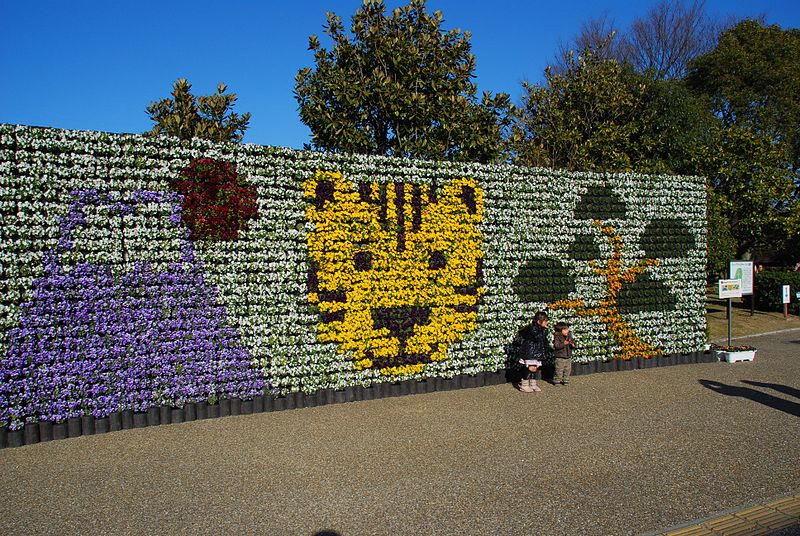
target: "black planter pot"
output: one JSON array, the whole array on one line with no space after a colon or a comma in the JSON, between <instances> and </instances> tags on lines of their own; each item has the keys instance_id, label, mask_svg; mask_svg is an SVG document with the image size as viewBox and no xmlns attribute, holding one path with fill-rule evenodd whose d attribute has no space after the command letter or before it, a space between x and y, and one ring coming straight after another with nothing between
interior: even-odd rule
<instances>
[{"instance_id":1,"label":"black planter pot","mask_svg":"<svg viewBox=\"0 0 800 536\"><path fill-rule=\"evenodd\" d=\"M20 430L7 431L7 446L10 448L19 447L25 444L24 441L24 430L20 429Z\"/></svg>"},{"instance_id":2,"label":"black planter pot","mask_svg":"<svg viewBox=\"0 0 800 536\"><path fill-rule=\"evenodd\" d=\"M220 417L220 405L218 404L209 404L207 407L207 417L210 418L216 418Z\"/></svg>"},{"instance_id":3,"label":"black planter pot","mask_svg":"<svg viewBox=\"0 0 800 536\"><path fill-rule=\"evenodd\" d=\"M39 442L47 442L53 440L53 423L49 421L41 421L38 423L39 427Z\"/></svg>"},{"instance_id":4,"label":"black planter pot","mask_svg":"<svg viewBox=\"0 0 800 536\"><path fill-rule=\"evenodd\" d=\"M273 400L273 410L276 411L282 411L286 409L286 397L284 396L279 396Z\"/></svg>"},{"instance_id":5,"label":"black planter pot","mask_svg":"<svg viewBox=\"0 0 800 536\"><path fill-rule=\"evenodd\" d=\"M147 426L156 426L160 424L160 409L157 407L152 407L147 409L146 416L147 414Z\"/></svg>"},{"instance_id":6,"label":"black planter pot","mask_svg":"<svg viewBox=\"0 0 800 536\"><path fill-rule=\"evenodd\" d=\"M286 396L285 409L294 409L298 407L298 393L294 392L296 393L291 393Z\"/></svg>"},{"instance_id":7,"label":"black planter pot","mask_svg":"<svg viewBox=\"0 0 800 536\"><path fill-rule=\"evenodd\" d=\"M6 427L2 426L4 427L0 427L0 449L3 449L8 447L7 440L7 431Z\"/></svg>"},{"instance_id":8,"label":"black planter pot","mask_svg":"<svg viewBox=\"0 0 800 536\"><path fill-rule=\"evenodd\" d=\"M95 432L95 418L91 415L82 415L81 418L81 427L82 435L93 435Z\"/></svg>"},{"instance_id":9,"label":"black planter pot","mask_svg":"<svg viewBox=\"0 0 800 536\"><path fill-rule=\"evenodd\" d=\"M251 400L246 400L241 402L241 414L246 415L252 414L253 412L253 401Z\"/></svg>"},{"instance_id":10,"label":"black planter pot","mask_svg":"<svg viewBox=\"0 0 800 536\"><path fill-rule=\"evenodd\" d=\"M308 408L315 407L319 405L318 398L316 393L311 394L303 393L302 398L302 406Z\"/></svg>"},{"instance_id":11,"label":"black planter pot","mask_svg":"<svg viewBox=\"0 0 800 536\"><path fill-rule=\"evenodd\" d=\"M103 418L99 418L95 419L95 434L104 434L110 432L110 424L108 416Z\"/></svg>"},{"instance_id":12,"label":"black planter pot","mask_svg":"<svg viewBox=\"0 0 800 536\"><path fill-rule=\"evenodd\" d=\"M375 386L370 385L372 386L364 387L363 390L363 400L374 400L376 396L376 391Z\"/></svg>"},{"instance_id":13,"label":"black planter pot","mask_svg":"<svg viewBox=\"0 0 800 536\"><path fill-rule=\"evenodd\" d=\"M81 428L81 417L72 417L67 420L67 436L71 438L75 437L79 437L82 433Z\"/></svg>"},{"instance_id":14,"label":"black planter pot","mask_svg":"<svg viewBox=\"0 0 800 536\"><path fill-rule=\"evenodd\" d=\"M170 423L177 424L175 423L180 423L184 422L184 408L171 408L170 413Z\"/></svg>"},{"instance_id":15,"label":"black planter pot","mask_svg":"<svg viewBox=\"0 0 800 536\"><path fill-rule=\"evenodd\" d=\"M62 422L60 423L54 423L52 429L52 438L55 440L67 439L67 422Z\"/></svg>"},{"instance_id":16,"label":"black planter pot","mask_svg":"<svg viewBox=\"0 0 800 536\"><path fill-rule=\"evenodd\" d=\"M344 391L345 395L345 402L354 402L356 399L355 388L352 386L347 386Z\"/></svg>"},{"instance_id":17,"label":"black planter pot","mask_svg":"<svg viewBox=\"0 0 800 536\"><path fill-rule=\"evenodd\" d=\"M109 423L109 430L113 432L121 430L122 428L121 414L118 412L113 412L108 415Z\"/></svg>"},{"instance_id":18,"label":"black planter pot","mask_svg":"<svg viewBox=\"0 0 800 536\"><path fill-rule=\"evenodd\" d=\"M341 390L336 390L334 393L334 403L338 404L346 402L346 398L345 391Z\"/></svg>"},{"instance_id":19,"label":"black planter pot","mask_svg":"<svg viewBox=\"0 0 800 536\"><path fill-rule=\"evenodd\" d=\"M230 398L230 415L236 416L241 414L241 400L238 398Z\"/></svg>"},{"instance_id":20,"label":"black planter pot","mask_svg":"<svg viewBox=\"0 0 800 536\"><path fill-rule=\"evenodd\" d=\"M415 382L414 383L412 392L416 394L423 394L428 392L428 380L420 380Z\"/></svg>"},{"instance_id":21,"label":"black planter pot","mask_svg":"<svg viewBox=\"0 0 800 536\"><path fill-rule=\"evenodd\" d=\"M39 441L39 428L38 423L26 423L24 426L24 430L25 444L28 445L40 442Z\"/></svg>"},{"instance_id":22,"label":"black planter pot","mask_svg":"<svg viewBox=\"0 0 800 536\"><path fill-rule=\"evenodd\" d=\"M135 412L132 417L132 428L143 428L147 426L147 413L143 412Z\"/></svg>"},{"instance_id":23,"label":"black planter pot","mask_svg":"<svg viewBox=\"0 0 800 536\"><path fill-rule=\"evenodd\" d=\"M120 412L121 420L121 424L123 429L129 429L133 428L133 417L134 413L132 409L127 409Z\"/></svg>"},{"instance_id":24,"label":"black planter pot","mask_svg":"<svg viewBox=\"0 0 800 536\"><path fill-rule=\"evenodd\" d=\"M208 406L207 402L195 402L195 408L196 420L203 420L208 418Z\"/></svg>"},{"instance_id":25,"label":"black planter pot","mask_svg":"<svg viewBox=\"0 0 800 536\"><path fill-rule=\"evenodd\" d=\"M329 389L325 389L323 392L324 396L325 404L331 404L335 403L335 390L330 388Z\"/></svg>"},{"instance_id":26,"label":"black planter pot","mask_svg":"<svg viewBox=\"0 0 800 536\"><path fill-rule=\"evenodd\" d=\"M219 416L222 417L231 415L231 399L222 399L219 403Z\"/></svg>"},{"instance_id":27,"label":"black planter pot","mask_svg":"<svg viewBox=\"0 0 800 536\"><path fill-rule=\"evenodd\" d=\"M270 412L274 411L274 397L271 395L265 395L263 399L263 408L264 412Z\"/></svg>"},{"instance_id":28,"label":"black planter pot","mask_svg":"<svg viewBox=\"0 0 800 536\"><path fill-rule=\"evenodd\" d=\"M193 421L197 419L196 409L196 405L193 401L184 405L184 421L187 422Z\"/></svg>"},{"instance_id":29,"label":"black planter pot","mask_svg":"<svg viewBox=\"0 0 800 536\"><path fill-rule=\"evenodd\" d=\"M353 401L362 401L364 396L364 390L363 386L359 385L352 387L353 391Z\"/></svg>"},{"instance_id":30,"label":"black planter pot","mask_svg":"<svg viewBox=\"0 0 800 536\"><path fill-rule=\"evenodd\" d=\"M252 401L252 413L260 413L264 411L264 395L259 395L254 397Z\"/></svg>"},{"instance_id":31,"label":"black planter pot","mask_svg":"<svg viewBox=\"0 0 800 536\"><path fill-rule=\"evenodd\" d=\"M170 424L171 422L171 412L172 408L168 406L159 406L159 422L161 425Z\"/></svg>"},{"instance_id":32,"label":"black planter pot","mask_svg":"<svg viewBox=\"0 0 800 536\"><path fill-rule=\"evenodd\" d=\"M400 383L393 383L389 385L389 391L388 396L391 397L396 397L401 395L402 391L402 387Z\"/></svg>"}]
</instances>

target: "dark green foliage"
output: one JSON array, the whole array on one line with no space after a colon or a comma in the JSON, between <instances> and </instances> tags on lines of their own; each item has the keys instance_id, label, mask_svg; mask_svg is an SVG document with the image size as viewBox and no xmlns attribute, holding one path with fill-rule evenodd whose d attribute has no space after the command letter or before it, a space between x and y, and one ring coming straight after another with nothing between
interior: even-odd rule
<instances>
[{"instance_id":1,"label":"dark green foliage","mask_svg":"<svg viewBox=\"0 0 800 536\"><path fill-rule=\"evenodd\" d=\"M207 96L196 96L191 93L191 86L186 79L178 79L173 86L172 97L153 102L145 110L155 124L148 135L167 135L184 139L201 138L219 142L229 141L241 143L244 132L248 127L251 114L247 112L241 115L231 112L237 98L236 94L226 93L227 88L224 83L218 84L217 93Z\"/></svg>"},{"instance_id":2,"label":"dark green foliage","mask_svg":"<svg viewBox=\"0 0 800 536\"><path fill-rule=\"evenodd\" d=\"M699 156L697 174L707 176L715 191L726 202L722 212L729 218L737 244L737 256L756 250L771 251L783 255L787 245L798 236L800 228L800 29L783 30L778 25L766 26L755 20L745 20L721 35L717 47L712 51L691 61L686 80L690 87L707 98L711 109L720 119L722 127L715 136L719 141L708 146ZM783 262L789 262L790 258L782 257Z\"/></svg>"},{"instance_id":3,"label":"dark green foliage","mask_svg":"<svg viewBox=\"0 0 800 536\"><path fill-rule=\"evenodd\" d=\"M581 198L575 209L575 219L605 220L616 219L625 219L627 214L625 204L621 198L609 187L604 185L596 185L588 188L586 193Z\"/></svg>"},{"instance_id":4,"label":"dark green foliage","mask_svg":"<svg viewBox=\"0 0 800 536\"><path fill-rule=\"evenodd\" d=\"M598 260L603 256L598 243L599 238L592 234L577 234L569 248L568 253L572 259L581 261Z\"/></svg>"},{"instance_id":5,"label":"dark green foliage","mask_svg":"<svg viewBox=\"0 0 800 536\"><path fill-rule=\"evenodd\" d=\"M794 293L800 291L800 271L794 271L788 268L783 269L769 269L759 273L754 276L754 287L756 304L760 310L783 311L782 294L783 285L790 285L790 294L791 298L790 309L800 314L800 307Z\"/></svg>"},{"instance_id":6,"label":"dark green foliage","mask_svg":"<svg viewBox=\"0 0 800 536\"><path fill-rule=\"evenodd\" d=\"M520 301L527 303L549 303L568 298L569 294L575 291L575 279L569 268L564 266L558 259L536 258L528 261L521 267L514 281L514 288Z\"/></svg>"},{"instance_id":7,"label":"dark green foliage","mask_svg":"<svg viewBox=\"0 0 800 536\"><path fill-rule=\"evenodd\" d=\"M500 160L504 146L501 130L510 122L509 114L512 107L507 94L477 96L477 88L474 82L475 60L471 52L470 33L457 30L444 31L442 12L427 13L424 0L413 0L387 14L384 1L365 0L353 16L349 33L336 13L329 12L325 33L333 43L332 49L323 48L317 36L310 36L308 48L314 52L315 67L301 69L296 77L295 94L299 107L301 121L311 129L313 146L321 150L442 160L467 160L490 162Z\"/></svg>"},{"instance_id":8,"label":"dark green foliage","mask_svg":"<svg viewBox=\"0 0 800 536\"><path fill-rule=\"evenodd\" d=\"M653 219L646 227L640 239L640 245L645 252L645 256L652 259L661 258L678 258L685 257L695 246L695 239L684 222L677 218Z\"/></svg>"},{"instance_id":9,"label":"dark green foliage","mask_svg":"<svg viewBox=\"0 0 800 536\"><path fill-rule=\"evenodd\" d=\"M748 126L761 133L765 133L781 141L796 172L800 166L800 29L783 30L778 25L766 26L755 20L745 20L723 34L716 49L692 61L687 78L691 86L711 97L714 110L722 118L726 125Z\"/></svg>"},{"instance_id":10,"label":"dark green foliage","mask_svg":"<svg viewBox=\"0 0 800 536\"><path fill-rule=\"evenodd\" d=\"M664 283L650 277L649 273L645 272L632 283L623 285L618 297L618 307L621 314L627 314L643 312L667 311L674 309L676 305L676 300L674 296Z\"/></svg>"},{"instance_id":11,"label":"dark green foliage","mask_svg":"<svg viewBox=\"0 0 800 536\"><path fill-rule=\"evenodd\" d=\"M730 260L736 258L737 243L732 233L730 221L724 210L724 201L710 187L708 191L707 228L707 273L723 277L728 268Z\"/></svg>"}]
</instances>

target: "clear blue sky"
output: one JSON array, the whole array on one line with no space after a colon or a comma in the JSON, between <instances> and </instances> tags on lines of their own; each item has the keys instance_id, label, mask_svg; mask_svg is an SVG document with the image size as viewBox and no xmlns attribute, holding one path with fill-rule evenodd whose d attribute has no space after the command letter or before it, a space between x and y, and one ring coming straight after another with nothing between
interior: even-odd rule
<instances>
[{"instance_id":1,"label":"clear blue sky","mask_svg":"<svg viewBox=\"0 0 800 536\"><path fill-rule=\"evenodd\" d=\"M128 1L0 0L0 122L63 128L139 133L152 127L144 109L152 101L169 95L173 81L180 77L188 78L196 95L214 93L217 82L224 82L240 97L235 110L253 114L245 142L301 148L309 139L309 131L299 120L293 93L294 77L300 68L313 65L312 53L307 50L308 36L317 33L327 47L322 28L327 10L335 11L347 23L361 2L357 0L223 1L218 0ZM477 65L476 76L479 91L508 92L519 100L522 80L541 81L543 70L561 42L568 42L578 31L582 22L605 13L624 29L632 19L644 15L656 0L641 3L629 0L565 0L548 2L495 0L486 3L472 0L428 0L428 10L442 10L446 29L459 28L470 31ZM800 28L800 9L794 0L707 0L707 11L716 17L766 15L766 22L788 28ZM389 10L407 2L387 1Z\"/></svg>"}]
</instances>

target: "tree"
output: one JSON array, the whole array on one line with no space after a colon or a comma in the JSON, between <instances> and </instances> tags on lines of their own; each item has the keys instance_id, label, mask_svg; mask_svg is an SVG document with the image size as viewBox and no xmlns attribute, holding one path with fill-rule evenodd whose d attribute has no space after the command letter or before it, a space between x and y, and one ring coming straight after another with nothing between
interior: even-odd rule
<instances>
[{"instance_id":1,"label":"tree","mask_svg":"<svg viewBox=\"0 0 800 536\"><path fill-rule=\"evenodd\" d=\"M637 73L630 67L609 58L605 47L614 38L610 34L600 46L587 45L580 54L568 56L565 71L558 73L548 68L545 73L546 81L544 85L525 84L526 93L520 106L512 140L516 162L525 165L597 171L632 171L656 173L693 173L693 155L705 144L709 143L709 133L717 122L703 101L692 94L679 80L655 80Z\"/></svg>"},{"instance_id":2,"label":"tree","mask_svg":"<svg viewBox=\"0 0 800 536\"><path fill-rule=\"evenodd\" d=\"M517 164L576 170L599 171L610 170L627 171L633 168L628 150L635 127L631 120L640 101L640 89L624 82L626 74L624 67L614 60L604 59L603 47L598 49L586 48L580 55L567 57L566 71L557 73L549 67L545 71L546 85L524 83L525 94L519 111L514 133L515 159Z\"/></svg>"},{"instance_id":3,"label":"tree","mask_svg":"<svg viewBox=\"0 0 800 536\"><path fill-rule=\"evenodd\" d=\"M581 24L581 28L571 44L560 43L555 56L550 65L552 72L559 74L564 73L569 67L569 60L577 51L592 50L603 60L617 60L620 64L625 62L619 50L619 38L620 32L613 19L609 18L608 13L604 13L600 16L586 21Z\"/></svg>"},{"instance_id":4,"label":"tree","mask_svg":"<svg viewBox=\"0 0 800 536\"><path fill-rule=\"evenodd\" d=\"M556 72L562 71L572 50L603 49L604 59L614 59L623 64L630 64L635 71L654 79L679 79L683 77L690 60L713 49L721 33L733 25L733 19L714 20L705 12L705 0L693 0L691 4L662 0L649 10L645 17L635 19L628 29L618 29L613 20L604 15L583 23L572 47L561 45L554 61Z\"/></svg>"},{"instance_id":5,"label":"tree","mask_svg":"<svg viewBox=\"0 0 800 536\"><path fill-rule=\"evenodd\" d=\"M782 30L777 26L766 27L758 21L746 19L722 35L717 48L691 62L686 81L691 87L709 98L711 108L722 121L721 146L712 148L707 161L707 173L716 192L728 200L727 214L732 223L740 254L751 252L760 245L774 252L787 251L786 244L797 243L800 231L800 30ZM797 255L789 255L783 261L790 262Z\"/></svg>"},{"instance_id":6,"label":"tree","mask_svg":"<svg viewBox=\"0 0 800 536\"><path fill-rule=\"evenodd\" d=\"M249 127L250 113L238 114L231 111L238 97L231 93L226 94L227 86L223 83L218 84L216 94L196 97L191 94L191 86L186 79L180 78L173 84L172 98L165 98L150 104L145 110L155 124L148 135L168 135L183 139L202 138L214 141L226 141L241 142L244 132Z\"/></svg>"},{"instance_id":7,"label":"tree","mask_svg":"<svg viewBox=\"0 0 800 536\"><path fill-rule=\"evenodd\" d=\"M471 49L469 32L442 29L443 17L439 10L431 14L426 11L425 0L414 0L387 16L383 1L366 0L352 17L351 34L346 33L341 20L335 13L328 12L325 33L334 42L331 50L322 47L317 36L311 35L308 48L314 52L315 68L302 68L296 77L295 94L302 120L312 131L312 146L323 150L422 158L429 159L495 161L501 158L503 147L502 129L509 125L508 113L511 107L508 95L484 93L480 99L476 95L477 87L473 82L475 62Z\"/></svg>"},{"instance_id":8,"label":"tree","mask_svg":"<svg viewBox=\"0 0 800 536\"><path fill-rule=\"evenodd\" d=\"M781 144L791 162L796 178L800 163L800 29L783 30L776 25L766 27L756 20L745 20L721 36L717 48L692 62L687 78L688 83L696 90L711 97L713 111L719 115L725 125L747 126Z\"/></svg>"},{"instance_id":9,"label":"tree","mask_svg":"<svg viewBox=\"0 0 800 536\"><path fill-rule=\"evenodd\" d=\"M640 73L646 73L656 79L682 78L690 60L713 49L721 32L731 24L730 20L719 22L709 17L705 10L705 0L693 0L691 4L662 0L651 8L645 18L636 19L632 24L630 30L622 36L619 47L620 55Z\"/></svg>"},{"instance_id":10,"label":"tree","mask_svg":"<svg viewBox=\"0 0 800 536\"><path fill-rule=\"evenodd\" d=\"M707 198L707 263L706 270L708 274L725 277L728 270L729 262L736 257L738 243L732 233L730 222L725 211L727 199L716 194L713 188L709 187Z\"/></svg>"},{"instance_id":11,"label":"tree","mask_svg":"<svg viewBox=\"0 0 800 536\"><path fill-rule=\"evenodd\" d=\"M721 212L730 221L731 231L737 242L736 254L741 257L751 254L755 249L769 246L773 250L781 245L792 225L790 208L793 186L785 153L766 136L748 127L718 125L713 133L712 142L703 148L702 152L696 155L695 169L698 174L708 177L709 183L715 194L715 202L719 203Z\"/></svg>"}]
</instances>

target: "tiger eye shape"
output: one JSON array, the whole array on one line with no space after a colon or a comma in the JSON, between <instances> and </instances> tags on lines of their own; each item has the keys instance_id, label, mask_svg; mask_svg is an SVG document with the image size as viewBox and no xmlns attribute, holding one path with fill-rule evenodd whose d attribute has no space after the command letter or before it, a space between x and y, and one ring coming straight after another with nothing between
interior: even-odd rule
<instances>
[{"instance_id":1,"label":"tiger eye shape","mask_svg":"<svg viewBox=\"0 0 800 536\"><path fill-rule=\"evenodd\" d=\"M354 254L354 265L356 270L361 271L367 271L372 269L372 253L367 251L359 251Z\"/></svg>"},{"instance_id":2,"label":"tiger eye shape","mask_svg":"<svg viewBox=\"0 0 800 536\"><path fill-rule=\"evenodd\" d=\"M443 252L439 250L436 250L431 253L429 261L429 270L438 270L444 268L446 265L446 260L445 256Z\"/></svg>"},{"instance_id":3,"label":"tiger eye shape","mask_svg":"<svg viewBox=\"0 0 800 536\"><path fill-rule=\"evenodd\" d=\"M466 186L462 186L462 195L461 193L462 200L467 209L470 214L476 214L477 210L477 207L474 188L464 185Z\"/></svg>"},{"instance_id":4,"label":"tiger eye shape","mask_svg":"<svg viewBox=\"0 0 800 536\"><path fill-rule=\"evenodd\" d=\"M334 201L334 183L328 180L320 180L317 185L315 193L315 204L317 209L322 209L324 205L325 201Z\"/></svg>"}]
</instances>

